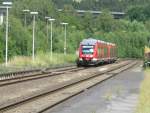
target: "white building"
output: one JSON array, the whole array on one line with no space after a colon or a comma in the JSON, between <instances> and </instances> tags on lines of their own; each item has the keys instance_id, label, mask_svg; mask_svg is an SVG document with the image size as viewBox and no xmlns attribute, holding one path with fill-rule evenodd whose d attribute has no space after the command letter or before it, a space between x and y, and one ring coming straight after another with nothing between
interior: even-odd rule
<instances>
[{"instance_id":1,"label":"white building","mask_svg":"<svg viewBox=\"0 0 150 113\"><path fill-rule=\"evenodd\" d=\"M6 6L0 6L0 24L1 26L4 22L4 17L6 14ZM9 5L8 7L10 8Z\"/></svg>"},{"instance_id":2,"label":"white building","mask_svg":"<svg viewBox=\"0 0 150 113\"><path fill-rule=\"evenodd\" d=\"M0 12L0 25L2 25L4 21L4 14Z\"/></svg>"}]
</instances>

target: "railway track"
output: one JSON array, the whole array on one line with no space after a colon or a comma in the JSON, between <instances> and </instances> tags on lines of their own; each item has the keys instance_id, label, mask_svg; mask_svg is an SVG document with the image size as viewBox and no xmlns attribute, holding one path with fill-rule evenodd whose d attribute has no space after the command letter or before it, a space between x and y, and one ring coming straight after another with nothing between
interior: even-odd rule
<instances>
[{"instance_id":1,"label":"railway track","mask_svg":"<svg viewBox=\"0 0 150 113\"><path fill-rule=\"evenodd\" d=\"M83 67L79 68L75 66L73 66L71 67L62 68L56 69L51 69L43 70L39 71L38 69L37 73L35 70L32 74L31 71L29 74L28 72L24 74L18 73L20 74L16 73L18 74L14 73L16 74L5 74L9 76L10 76L8 79L6 75L6 78L7 79L1 79L0 82L0 87L4 86L18 83L27 81L32 80L40 79L48 77L51 77L57 75L64 74L70 72L74 72L86 69L86 68Z\"/></svg>"},{"instance_id":2,"label":"railway track","mask_svg":"<svg viewBox=\"0 0 150 113\"><path fill-rule=\"evenodd\" d=\"M61 67L51 68L37 69L28 70L20 71L12 72L4 73L0 73L0 82L3 81L14 79L16 78L29 76L34 75L41 74L45 72L45 73L55 71L61 71L70 69L75 68L77 67L74 65L69 65L71 66Z\"/></svg>"},{"instance_id":3,"label":"railway track","mask_svg":"<svg viewBox=\"0 0 150 113\"><path fill-rule=\"evenodd\" d=\"M137 62L128 63L130 61L122 63L116 64L115 64L108 69L101 72L93 73L93 75L85 76L87 77L82 77L79 79L75 80L62 84L59 85L53 89L51 89L39 92L40 93L31 96L22 100L19 100L13 103L8 103L7 105L3 106L0 107L0 111L3 113L42 113L54 106L80 93L86 89L94 86L97 84L102 82L108 79L125 70L131 67L137 63Z\"/></svg>"},{"instance_id":4,"label":"railway track","mask_svg":"<svg viewBox=\"0 0 150 113\"><path fill-rule=\"evenodd\" d=\"M56 75L65 74L63 73L72 72L79 71L87 68L80 67L82 68L79 68L74 65L69 65L71 66L61 67L57 67L52 69L52 68L41 69L29 70L24 71L12 72L0 74L0 87L13 84L27 81L32 80L34 80L48 77ZM117 63L121 62L120 61L119 59Z\"/></svg>"},{"instance_id":5,"label":"railway track","mask_svg":"<svg viewBox=\"0 0 150 113\"><path fill-rule=\"evenodd\" d=\"M82 70L87 69L87 67L79 67L81 68L71 65L73 66L68 67L70 66L59 68L53 69L49 68L41 70L42 69L35 70L23 71L10 73L2 74L0 77L0 87L1 87L14 84L28 81L40 79L48 77L50 77L63 74L71 72L76 72ZM121 61L117 62L118 63ZM104 64L103 66L105 66Z\"/></svg>"}]
</instances>

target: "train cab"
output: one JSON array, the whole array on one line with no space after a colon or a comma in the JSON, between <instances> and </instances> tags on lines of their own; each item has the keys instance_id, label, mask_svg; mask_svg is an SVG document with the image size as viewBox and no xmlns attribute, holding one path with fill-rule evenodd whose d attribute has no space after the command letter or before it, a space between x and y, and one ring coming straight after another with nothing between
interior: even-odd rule
<instances>
[{"instance_id":1,"label":"train cab","mask_svg":"<svg viewBox=\"0 0 150 113\"><path fill-rule=\"evenodd\" d=\"M79 56L77 60L77 66L83 66L92 65L96 65L100 63L109 62L115 59L112 58L115 57L115 44L109 43L103 41L90 38L91 39L85 39L80 43L79 50Z\"/></svg>"}]
</instances>

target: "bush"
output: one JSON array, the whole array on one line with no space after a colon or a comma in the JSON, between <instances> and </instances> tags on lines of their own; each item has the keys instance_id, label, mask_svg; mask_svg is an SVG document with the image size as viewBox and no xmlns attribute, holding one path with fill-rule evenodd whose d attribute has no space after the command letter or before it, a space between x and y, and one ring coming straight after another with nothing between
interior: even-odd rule
<instances>
[{"instance_id":1,"label":"bush","mask_svg":"<svg viewBox=\"0 0 150 113\"><path fill-rule=\"evenodd\" d=\"M47 53L39 52L36 56L34 61L33 62L31 57L21 56L16 56L11 59L8 64L9 66L20 67L50 67L55 65L59 65L71 63L74 63L77 57L75 54L69 54L65 55L60 53L53 53L52 60L50 56L52 55L49 53Z\"/></svg>"}]
</instances>

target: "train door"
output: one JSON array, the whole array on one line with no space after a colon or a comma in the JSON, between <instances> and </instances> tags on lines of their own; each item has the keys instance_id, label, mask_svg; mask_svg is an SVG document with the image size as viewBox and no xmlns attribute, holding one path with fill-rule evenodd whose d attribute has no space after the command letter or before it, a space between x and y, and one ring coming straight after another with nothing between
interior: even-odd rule
<instances>
[{"instance_id":1,"label":"train door","mask_svg":"<svg viewBox=\"0 0 150 113\"><path fill-rule=\"evenodd\" d=\"M103 50L104 48L104 58L106 62L108 55L108 49L107 44L105 44Z\"/></svg>"},{"instance_id":2,"label":"train door","mask_svg":"<svg viewBox=\"0 0 150 113\"><path fill-rule=\"evenodd\" d=\"M101 59L103 59L104 61L105 55L105 51L104 53L105 49L104 51L105 45L104 43L101 43Z\"/></svg>"},{"instance_id":3,"label":"train door","mask_svg":"<svg viewBox=\"0 0 150 113\"><path fill-rule=\"evenodd\" d=\"M102 44L100 42L98 45L98 50L97 48L98 52L98 57L100 61L102 57Z\"/></svg>"},{"instance_id":4,"label":"train door","mask_svg":"<svg viewBox=\"0 0 150 113\"><path fill-rule=\"evenodd\" d=\"M108 60L110 60L111 56L111 45L109 44L108 43L107 48L108 48L107 55Z\"/></svg>"}]
</instances>

